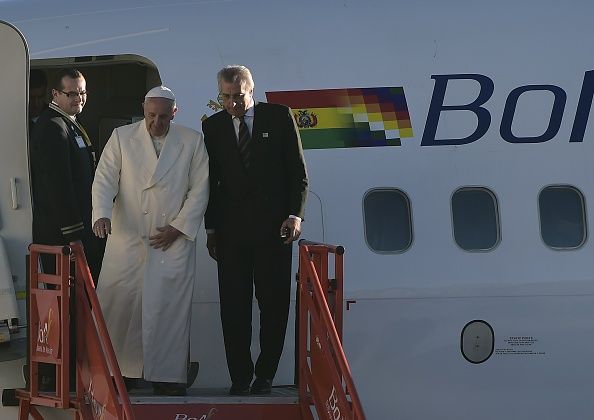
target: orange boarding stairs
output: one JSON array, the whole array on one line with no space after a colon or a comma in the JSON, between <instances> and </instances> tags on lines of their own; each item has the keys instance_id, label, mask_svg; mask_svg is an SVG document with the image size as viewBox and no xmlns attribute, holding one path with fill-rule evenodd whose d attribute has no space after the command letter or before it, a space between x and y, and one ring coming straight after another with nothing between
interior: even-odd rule
<instances>
[{"instance_id":1,"label":"orange boarding stairs","mask_svg":"<svg viewBox=\"0 0 594 420\"><path fill-rule=\"evenodd\" d=\"M28 346L29 362L29 390L16 390L19 401L19 420L28 420L30 415L36 420L44 419L38 407L47 407L74 411L75 420L112 419L133 420L134 416L99 305L89 269L81 245L73 243L69 246L57 246L31 245L29 264ZM55 366L56 384L54 392L39 392L39 363L45 363ZM39 261L41 255L52 256L56 263L56 274L40 273ZM70 394L71 357L76 357L75 395ZM76 315L76 329L73 338L70 333L71 307ZM70 355L70 339L76 339L76 355Z\"/></svg>"},{"instance_id":2,"label":"orange boarding stairs","mask_svg":"<svg viewBox=\"0 0 594 420\"><path fill-rule=\"evenodd\" d=\"M299 248L298 299L298 388L291 387L279 396L275 389L270 397L251 396L241 397L196 393L192 388L186 397L129 396L125 388L100 308L82 247L74 242L69 247L30 245L29 361L29 389L16 391L20 402L19 420L42 420L43 407L66 410L73 415L75 420L148 419L195 420L235 420L314 420L314 410L319 419L364 420L364 416L341 344L342 324L343 248L301 240ZM56 392L40 392L38 385L39 363L46 363L56 367ZM40 254L51 254L56 260L56 274L40 273L38 263ZM76 329L73 337L76 341L76 355L70 355L70 308L76 312ZM71 364L76 366L75 393L69 393ZM334 255L334 279L328 279L329 256ZM74 356L77 363L68 362Z\"/></svg>"},{"instance_id":3,"label":"orange boarding stairs","mask_svg":"<svg viewBox=\"0 0 594 420\"><path fill-rule=\"evenodd\" d=\"M365 420L364 414L342 346L343 304L343 286L344 278L343 261L344 247L322 244L301 240L299 246L298 298L299 307L298 314L299 336L298 344L299 370L299 400L304 414L313 403L319 419L344 420ZM329 256L334 255L334 279L329 278Z\"/></svg>"}]
</instances>

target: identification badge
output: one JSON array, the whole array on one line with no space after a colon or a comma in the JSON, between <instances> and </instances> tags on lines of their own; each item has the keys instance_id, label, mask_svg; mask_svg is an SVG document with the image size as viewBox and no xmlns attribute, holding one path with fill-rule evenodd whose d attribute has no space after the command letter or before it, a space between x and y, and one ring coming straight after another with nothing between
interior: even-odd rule
<instances>
[{"instance_id":1,"label":"identification badge","mask_svg":"<svg viewBox=\"0 0 594 420\"><path fill-rule=\"evenodd\" d=\"M81 148L86 148L86 144L82 136L76 136L75 139L80 149Z\"/></svg>"}]
</instances>

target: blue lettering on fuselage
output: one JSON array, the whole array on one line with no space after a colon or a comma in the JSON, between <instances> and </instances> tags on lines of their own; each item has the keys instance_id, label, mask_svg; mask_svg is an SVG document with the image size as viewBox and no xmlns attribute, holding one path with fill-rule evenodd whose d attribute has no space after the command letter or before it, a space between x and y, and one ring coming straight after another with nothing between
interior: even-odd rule
<instances>
[{"instance_id":1,"label":"blue lettering on fuselage","mask_svg":"<svg viewBox=\"0 0 594 420\"><path fill-rule=\"evenodd\" d=\"M511 143L538 143L545 142L553 138L558 132L560 128L566 100L566 94L564 90L557 86L551 85L526 85L512 90L508 96L505 105L500 128L501 137L505 140ZM513 134L512 129L512 125L518 99L522 94L533 91L548 91L554 94L554 101L550 117L548 126L544 133L540 135L520 137Z\"/></svg>"},{"instance_id":2,"label":"blue lettering on fuselage","mask_svg":"<svg viewBox=\"0 0 594 420\"><path fill-rule=\"evenodd\" d=\"M449 75L434 75L430 78L435 79L435 84L427 118L421 144L423 146L448 145L461 145L471 143L481 138L487 131L491 122L491 116L488 110L481 106L490 99L494 91L494 83L489 77L478 74L453 74ZM440 114L444 111L469 111L474 113L478 118L477 126L474 132L467 137L461 138L442 139L438 140L435 137L437 130ZM472 102L465 105L443 105L448 82L455 79L475 80L480 86L479 96Z\"/></svg>"},{"instance_id":3,"label":"blue lettering on fuselage","mask_svg":"<svg viewBox=\"0 0 594 420\"><path fill-rule=\"evenodd\" d=\"M494 83L492 79L484 75L478 74L450 74L446 75L432 75L431 78L435 80L435 84L430 104L422 140L420 146L460 145L468 144L476 141L483 137L489 129L491 124L491 114L483 105L490 99L494 91ZM559 131L564 113L567 96L566 92L559 86L539 84L521 86L512 90L506 99L499 131L502 139L510 143L541 143L553 139ZM512 128L517 103L521 95L525 95L537 91L547 91L553 94L553 104L546 129L541 133L530 136L519 136L513 133ZM473 113L477 118L477 125L475 129L470 135L460 138L449 138L435 139L441 113L449 111L461 111ZM594 95L594 70L585 72L577 109L569 142L582 142L584 137ZM449 80L467 80L477 82L481 88L475 100L467 104L455 105L443 105Z\"/></svg>"}]
</instances>

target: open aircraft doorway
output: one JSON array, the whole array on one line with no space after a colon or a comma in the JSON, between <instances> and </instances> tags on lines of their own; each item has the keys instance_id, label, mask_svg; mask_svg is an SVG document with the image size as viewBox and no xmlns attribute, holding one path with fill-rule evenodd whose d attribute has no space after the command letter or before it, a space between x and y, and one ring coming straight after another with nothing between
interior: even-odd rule
<instances>
[{"instance_id":1,"label":"open aircraft doorway","mask_svg":"<svg viewBox=\"0 0 594 420\"><path fill-rule=\"evenodd\" d=\"M88 95L84 110L78 118L88 133L98 158L114 128L131 123L143 118L142 104L144 96L149 89L162 83L158 69L152 61L139 55L125 54L127 55L114 55L71 57L31 60L31 69L39 69L45 73L48 81L47 102L51 101L51 86L54 75L59 69L66 67L73 67L79 70L84 75L87 85Z\"/></svg>"}]
</instances>

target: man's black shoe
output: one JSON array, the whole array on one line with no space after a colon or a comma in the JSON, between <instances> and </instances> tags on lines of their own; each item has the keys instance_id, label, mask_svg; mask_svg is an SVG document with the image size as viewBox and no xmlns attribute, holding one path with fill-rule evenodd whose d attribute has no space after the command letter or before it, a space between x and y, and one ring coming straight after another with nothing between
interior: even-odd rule
<instances>
[{"instance_id":1,"label":"man's black shoe","mask_svg":"<svg viewBox=\"0 0 594 420\"><path fill-rule=\"evenodd\" d=\"M262 395L271 393L272 380L261 378L256 378L253 383L251 387L251 394Z\"/></svg>"},{"instance_id":2,"label":"man's black shoe","mask_svg":"<svg viewBox=\"0 0 594 420\"><path fill-rule=\"evenodd\" d=\"M250 388L249 384L247 384L233 383L229 391L230 396L231 395L240 396L245 396L250 394Z\"/></svg>"},{"instance_id":3,"label":"man's black shoe","mask_svg":"<svg viewBox=\"0 0 594 420\"><path fill-rule=\"evenodd\" d=\"M185 384L178 383L160 382L153 382L153 395L172 396L186 396L187 394L186 388Z\"/></svg>"}]
</instances>

